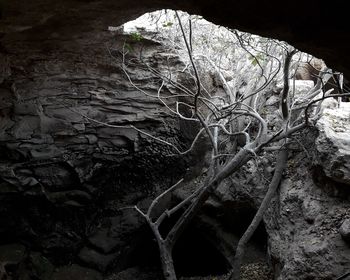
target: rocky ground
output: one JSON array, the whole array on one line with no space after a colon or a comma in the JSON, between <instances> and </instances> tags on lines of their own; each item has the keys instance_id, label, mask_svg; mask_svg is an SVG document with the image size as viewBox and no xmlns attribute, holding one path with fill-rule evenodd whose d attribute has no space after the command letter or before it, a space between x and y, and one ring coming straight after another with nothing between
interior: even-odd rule
<instances>
[{"instance_id":1,"label":"rocky ground","mask_svg":"<svg viewBox=\"0 0 350 280\"><path fill-rule=\"evenodd\" d=\"M272 280L273 278L271 272L269 268L266 264L260 263L253 263L242 266L242 280ZM149 280L162 279L161 274L153 272L141 271L136 268L131 268L129 269L111 276L105 280L129 280L134 279L145 280ZM228 273L227 275L198 277L181 277L180 280L228 280Z\"/></svg>"}]
</instances>

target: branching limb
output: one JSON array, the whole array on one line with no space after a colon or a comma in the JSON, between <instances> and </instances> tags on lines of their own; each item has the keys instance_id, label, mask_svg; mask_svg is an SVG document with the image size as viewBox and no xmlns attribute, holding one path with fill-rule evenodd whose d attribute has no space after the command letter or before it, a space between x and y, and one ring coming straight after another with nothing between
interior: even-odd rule
<instances>
[{"instance_id":1,"label":"branching limb","mask_svg":"<svg viewBox=\"0 0 350 280\"><path fill-rule=\"evenodd\" d=\"M190 47L188 42L186 38L186 36L181 20L177 11L175 11L176 16L178 20L179 25L182 33L183 39L185 43L189 56L190 61L194 71L195 77L196 78L195 80L197 88L197 91L194 97L194 102L195 110L197 113L198 109L198 99L200 95L201 91L201 86L198 71L193 59L191 47Z\"/></svg>"},{"instance_id":2,"label":"branching limb","mask_svg":"<svg viewBox=\"0 0 350 280\"><path fill-rule=\"evenodd\" d=\"M180 186L180 185L183 181L183 178L176 183L168 189L153 200L147 212L147 216L151 217L152 213L152 212L154 208L164 196L170 193Z\"/></svg>"},{"instance_id":3,"label":"branching limb","mask_svg":"<svg viewBox=\"0 0 350 280\"><path fill-rule=\"evenodd\" d=\"M284 86L282 91L281 100L281 110L284 122L287 122L289 118L290 113L288 93L289 93L289 72L290 68L291 60L293 56L297 51L296 49L291 50L293 51L288 51L287 54L285 61L284 68Z\"/></svg>"},{"instance_id":4,"label":"branching limb","mask_svg":"<svg viewBox=\"0 0 350 280\"><path fill-rule=\"evenodd\" d=\"M288 157L288 153L287 148L283 147L279 152L276 164L276 168L272 179L267 192L257 212L249 226L239 241L236 250L232 272L229 280L240 280L240 269L246 246L248 242L259 225L263 218L264 213L266 212L281 180L284 169L285 169Z\"/></svg>"},{"instance_id":5,"label":"branching limb","mask_svg":"<svg viewBox=\"0 0 350 280\"><path fill-rule=\"evenodd\" d=\"M312 101L306 106L305 111L305 124L308 125L309 125L309 120L308 111L311 106L316 103L324 100L328 98L341 97L349 97L350 95L350 93L346 93L342 94L334 94L326 96L324 96L320 98L316 99Z\"/></svg>"}]
</instances>

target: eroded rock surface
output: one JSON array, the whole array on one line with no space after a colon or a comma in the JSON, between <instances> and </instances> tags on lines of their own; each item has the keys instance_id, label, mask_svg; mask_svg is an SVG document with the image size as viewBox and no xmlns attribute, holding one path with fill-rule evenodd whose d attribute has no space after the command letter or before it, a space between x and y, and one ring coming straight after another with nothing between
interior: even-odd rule
<instances>
[{"instance_id":1,"label":"eroded rock surface","mask_svg":"<svg viewBox=\"0 0 350 280\"><path fill-rule=\"evenodd\" d=\"M324 108L322 116L317 122L317 126L320 132L319 136L316 140L316 146L318 153L318 162L328 177L338 182L350 185L350 103L341 102L339 108Z\"/></svg>"},{"instance_id":2,"label":"eroded rock surface","mask_svg":"<svg viewBox=\"0 0 350 280\"><path fill-rule=\"evenodd\" d=\"M297 146L290 152L287 169L277 194L264 217L264 225L268 236L267 253L270 264L274 272L274 279L284 280L305 279L335 279L348 273L350 269L350 248L348 244L350 208L350 192L348 178L349 169L348 162L350 149L348 132L349 120L348 103L341 103L340 107L324 108L324 114L317 123L316 127L305 130L298 136ZM212 211L208 213L226 226L233 224L238 228L242 223L239 215L245 215L244 221L248 218L247 208L258 209L274 170L274 154L265 153L259 165L251 161L240 171L218 188L206 207ZM278 106L273 100L275 96L271 96L268 100L268 106ZM232 205L232 210L227 213L228 205ZM301 90L305 91L305 86L301 83ZM216 234L220 234L220 229L218 225ZM235 211L242 214L235 214Z\"/></svg>"},{"instance_id":3,"label":"eroded rock surface","mask_svg":"<svg viewBox=\"0 0 350 280\"><path fill-rule=\"evenodd\" d=\"M121 208L139 203L146 203L156 193L172 184L187 166L186 160L178 161L177 157L168 155L175 151L168 145L161 145L146 133L178 145L187 139L181 134L182 127L178 119L171 116L156 96L160 85L147 69L132 63L128 65L128 75L122 70L120 53L127 42L132 50L127 59L137 55L142 46L144 62L155 66L158 71L167 71L166 67L184 67L180 57L170 53L158 42L145 39L141 42L132 41L129 36L113 32L106 31L96 37L80 41L82 48L75 52L69 45L43 54L40 41L28 38L25 52L15 42L7 41L13 52L6 54L0 87L0 205L0 231L1 243L25 242L28 251L39 251L55 266L64 267L54 274L53 279L74 279L100 279L101 274L91 273L76 266L66 267L68 263L78 261L91 269L104 272L114 263L123 263L123 258L117 258L123 253L128 254L127 247L142 224L135 214ZM27 267L22 275L34 275ZM168 87L168 94L176 93L176 89ZM37 273L35 277L42 279L48 274L41 276ZM142 85L143 93L136 85Z\"/></svg>"}]
</instances>

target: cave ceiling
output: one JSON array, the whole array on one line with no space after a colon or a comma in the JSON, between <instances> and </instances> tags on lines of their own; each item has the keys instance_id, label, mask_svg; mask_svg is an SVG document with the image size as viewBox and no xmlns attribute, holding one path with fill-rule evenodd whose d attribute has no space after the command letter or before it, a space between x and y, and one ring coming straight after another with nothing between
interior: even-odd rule
<instances>
[{"instance_id":1,"label":"cave ceiling","mask_svg":"<svg viewBox=\"0 0 350 280\"><path fill-rule=\"evenodd\" d=\"M264 36L286 41L301 50L312 54L325 60L328 66L350 76L350 57L348 53L350 38L350 26L347 21L347 1L334 0L326 5L323 1L312 0L308 1L299 0L290 2L271 0L267 1L255 0L248 1L236 0L192 0L182 1L160 0L135 1L117 0L34 0L30 1L16 0L1 0L0 40L25 41L46 41L55 33L63 41L70 41L72 48L79 49L79 40L77 40L77 33L80 37L89 36L91 32L103 31L110 25L116 26L134 18L146 12L163 8L181 9L194 14L199 14L214 23ZM45 51L49 48L45 45ZM96 35L93 40L97 40Z\"/></svg>"}]
</instances>

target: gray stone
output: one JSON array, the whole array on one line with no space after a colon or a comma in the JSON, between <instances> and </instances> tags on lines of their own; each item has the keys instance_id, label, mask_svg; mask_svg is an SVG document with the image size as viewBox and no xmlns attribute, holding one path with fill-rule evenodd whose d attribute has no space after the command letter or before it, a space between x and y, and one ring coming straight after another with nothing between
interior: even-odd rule
<instances>
[{"instance_id":1,"label":"gray stone","mask_svg":"<svg viewBox=\"0 0 350 280\"><path fill-rule=\"evenodd\" d=\"M323 255L325 256L329 254L329 244L327 244L327 241L320 240L315 238L315 239L309 238L311 239L306 241L308 242L303 243L300 245L306 257L309 258L318 257Z\"/></svg>"},{"instance_id":2,"label":"gray stone","mask_svg":"<svg viewBox=\"0 0 350 280\"><path fill-rule=\"evenodd\" d=\"M54 140L52 136L48 134L44 134L38 133L40 134L33 134L32 137L27 143L29 142L35 144L42 144L44 146L50 144L54 144Z\"/></svg>"},{"instance_id":3,"label":"gray stone","mask_svg":"<svg viewBox=\"0 0 350 280\"><path fill-rule=\"evenodd\" d=\"M38 109L36 104L32 103L15 103L14 106L14 113L18 115L28 115L37 116L38 114Z\"/></svg>"},{"instance_id":4,"label":"gray stone","mask_svg":"<svg viewBox=\"0 0 350 280\"><path fill-rule=\"evenodd\" d=\"M304 217L307 222L312 223L314 222L318 215L320 215L321 207L319 202L315 200L313 200L308 197L303 201L302 209Z\"/></svg>"},{"instance_id":5,"label":"gray stone","mask_svg":"<svg viewBox=\"0 0 350 280\"><path fill-rule=\"evenodd\" d=\"M266 105L266 106L270 106L278 104L276 105L278 105L280 101L280 98L277 96L274 95L272 96L268 99L267 98Z\"/></svg>"},{"instance_id":6,"label":"gray stone","mask_svg":"<svg viewBox=\"0 0 350 280\"><path fill-rule=\"evenodd\" d=\"M53 104L45 109L45 113L48 117L62 120L63 121L73 123L84 123L84 117L80 114L71 110L68 109L70 108L60 108L60 105L57 105L53 103Z\"/></svg>"},{"instance_id":7,"label":"gray stone","mask_svg":"<svg viewBox=\"0 0 350 280\"><path fill-rule=\"evenodd\" d=\"M319 135L316 140L317 158L316 157L317 162L323 169L326 175L333 180L350 185L350 103L341 103L340 108L324 108L322 116L317 123L317 127L319 130Z\"/></svg>"},{"instance_id":8,"label":"gray stone","mask_svg":"<svg viewBox=\"0 0 350 280\"><path fill-rule=\"evenodd\" d=\"M12 140L13 138L11 131L11 130L15 124L16 123L7 116L4 116L1 121L0 124L0 141L4 142L5 143L8 141Z\"/></svg>"},{"instance_id":9,"label":"gray stone","mask_svg":"<svg viewBox=\"0 0 350 280\"><path fill-rule=\"evenodd\" d=\"M55 204L60 205L64 204L72 206L79 206L79 207L87 204L91 202L92 198L89 194L83 191L79 190L72 190L68 191L50 193L46 193L49 200Z\"/></svg>"},{"instance_id":10,"label":"gray stone","mask_svg":"<svg viewBox=\"0 0 350 280\"><path fill-rule=\"evenodd\" d=\"M83 267L76 264L72 264L73 265L58 268L56 272L53 273L51 280L101 280L103 279L102 274L97 271L93 270L89 268Z\"/></svg>"},{"instance_id":11,"label":"gray stone","mask_svg":"<svg viewBox=\"0 0 350 280\"><path fill-rule=\"evenodd\" d=\"M125 232L125 233L132 232L136 229L140 228L145 222L143 218L135 211L131 209L128 211L124 211L123 215L109 218L110 224L111 222L111 226L110 230L114 233L113 234Z\"/></svg>"},{"instance_id":12,"label":"gray stone","mask_svg":"<svg viewBox=\"0 0 350 280\"><path fill-rule=\"evenodd\" d=\"M85 130L85 124L83 123L77 123L79 124L75 124L73 125L74 129L75 129L79 132L84 132Z\"/></svg>"},{"instance_id":13,"label":"gray stone","mask_svg":"<svg viewBox=\"0 0 350 280\"><path fill-rule=\"evenodd\" d=\"M44 159L48 159L59 156L63 154L63 152L55 146L51 145L53 146L44 147L46 146L41 146L36 149L32 149L30 150L30 154L33 159L39 160Z\"/></svg>"},{"instance_id":14,"label":"gray stone","mask_svg":"<svg viewBox=\"0 0 350 280\"><path fill-rule=\"evenodd\" d=\"M15 235L33 238L45 252L58 259L64 253L63 262L70 263L77 259L80 246L91 246L80 251L80 260L102 271L118 257L118 253L111 253L129 246L139 228L144 225L144 220L136 213L127 213L120 218L111 218L106 228L97 228L102 219L98 213L95 219L96 205L103 205L101 211L105 212L104 201L111 205L106 212L111 211L111 216L117 215L120 205L132 205L143 197L143 192L149 196L153 188L161 190L166 183L161 178L169 176L160 167L155 169L154 165L165 167L164 163L154 159L173 152L166 146L149 147L154 141L146 137L140 139L139 132L129 128L130 124L177 144L180 128L178 120L170 117L163 105L156 99L145 96L132 86L121 69L112 62L104 46L90 44L97 38L103 42L117 43L116 48L122 47L123 36L116 40L114 35L100 31L84 42L78 50L72 52L69 40L53 52L39 49L46 44L34 37L25 45L11 47L2 41L0 46L12 50L9 68L14 70L8 81L0 85L0 140L1 150L0 175L1 179L0 190L2 198L10 203L0 205L1 215L7 215L14 225L6 220L2 226L6 233L10 227L18 230ZM177 54L168 59L170 54L163 52L161 44L149 42L143 59L161 66L159 70L168 73L168 68L161 65L168 60L172 66L183 68L184 64ZM131 66L131 78L141 85L152 95L157 94L159 84L150 82L150 73L137 66ZM50 279L85 279L79 268L75 265L59 268ZM43 256L32 254L30 263L37 270L46 263ZM86 244L82 243L82 235L96 232ZM30 206L21 216L23 196ZM112 128L90 119L125 127ZM53 204L47 212L47 200ZM176 89L170 88L173 95L179 93ZM43 34L37 31L33 37ZM57 44L49 39L48 44ZM44 203L35 203L36 198ZM152 170L152 177L143 178L150 174ZM132 176L124 176L131 171ZM38 273L32 277L40 278ZM129 187L136 189L130 192ZM100 204L93 203L98 199ZM51 31L44 36L50 36ZM136 160L131 159L135 154Z\"/></svg>"},{"instance_id":15,"label":"gray stone","mask_svg":"<svg viewBox=\"0 0 350 280\"><path fill-rule=\"evenodd\" d=\"M344 241L349 242L350 244L350 219L345 219L347 220L344 220L339 229L339 232Z\"/></svg>"},{"instance_id":16,"label":"gray stone","mask_svg":"<svg viewBox=\"0 0 350 280\"><path fill-rule=\"evenodd\" d=\"M14 136L17 140L24 139L30 139L34 133L35 131L39 129L39 118L26 116L27 117L23 118L16 122L12 132Z\"/></svg>"},{"instance_id":17,"label":"gray stone","mask_svg":"<svg viewBox=\"0 0 350 280\"><path fill-rule=\"evenodd\" d=\"M40 125L41 133L54 135L67 136L71 136L76 135L75 129L74 128L72 124L66 121L60 120L61 119L47 117L46 115L40 114Z\"/></svg>"},{"instance_id":18,"label":"gray stone","mask_svg":"<svg viewBox=\"0 0 350 280\"><path fill-rule=\"evenodd\" d=\"M136 279L149 280L162 279L163 276L162 276L160 272L147 271L143 271L142 268L137 267L133 267L116 273L114 273L104 280L132 280ZM185 278L180 278L183 279Z\"/></svg>"},{"instance_id":19,"label":"gray stone","mask_svg":"<svg viewBox=\"0 0 350 280\"><path fill-rule=\"evenodd\" d=\"M311 80L296 80L290 79L289 84L290 82L290 94L294 93L293 94L298 98L302 98L305 97L309 90L313 88L314 86L314 82ZM277 90L282 90L283 88L283 82L281 79L278 84L276 86Z\"/></svg>"},{"instance_id":20,"label":"gray stone","mask_svg":"<svg viewBox=\"0 0 350 280\"><path fill-rule=\"evenodd\" d=\"M102 272L106 271L106 270L118 256L118 253L110 254L107 255L105 254L100 253L93 249L86 247L84 247L79 253L78 258L82 261L87 265L92 268L96 269Z\"/></svg>"},{"instance_id":21,"label":"gray stone","mask_svg":"<svg viewBox=\"0 0 350 280\"><path fill-rule=\"evenodd\" d=\"M66 190L70 188L74 185L74 174L68 167L63 164L55 163L49 164L43 164L33 168L33 172L37 180L44 186L47 191L54 192Z\"/></svg>"},{"instance_id":22,"label":"gray stone","mask_svg":"<svg viewBox=\"0 0 350 280\"><path fill-rule=\"evenodd\" d=\"M341 203L335 198L331 198L313 182L312 175L304 166L298 166L290 171L291 173L290 179L282 181L278 195L275 202L271 204L270 209L265 215L264 219L269 235L269 250L271 259L277 260L286 265L280 266L280 272L275 276L277 280L291 279L305 279L335 279L347 271L343 264L350 261L350 249L344 245L335 246L335 243L339 238L337 226L339 220L345 213L349 203L345 201Z\"/></svg>"},{"instance_id":23,"label":"gray stone","mask_svg":"<svg viewBox=\"0 0 350 280\"><path fill-rule=\"evenodd\" d=\"M11 108L13 105L13 97L10 91L6 89L2 88L0 88L0 110Z\"/></svg>"},{"instance_id":24,"label":"gray stone","mask_svg":"<svg viewBox=\"0 0 350 280\"><path fill-rule=\"evenodd\" d=\"M120 239L116 236L107 228L102 228L102 229L98 231L93 235L89 237L89 241L92 245L98 249L100 249L103 253L107 254L114 250L120 243Z\"/></svg>"},{"instance_id":25,"label":"gray stone","mask_svg":"<svg viewBox=\"0 0 350 280\"><path fill-rule=\"evenodd\" d=\"M90 134L85 134L85 136L88 140L89 144L93 144L97 143L98 139L96 135Z\"/></svg>"}]
</instances>

